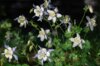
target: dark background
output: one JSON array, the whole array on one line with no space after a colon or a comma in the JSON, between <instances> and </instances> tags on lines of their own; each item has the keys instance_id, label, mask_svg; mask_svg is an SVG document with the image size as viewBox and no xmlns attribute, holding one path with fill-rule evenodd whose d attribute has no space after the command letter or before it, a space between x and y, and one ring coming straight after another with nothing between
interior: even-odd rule
<instances>
[{"instance_id":1,"label":"dark background","mask_svg":"<svg viewBox=\"0 0 100 66\"><path fill-rule=\"evenodd\" d=\"M0 0L0 20L8 18L13 19L17 17L18 17L18 16L23 14L24 15L28 18L30 18L32 15L29 14L29 11L32 7L33 2L34 4L38 5L44 2L42 1L44 0ZM80 19L82 17L84 4L84 0L52 0L52 3L53 5L58 7L61 14L65 14L63 15L67 14L71 16L76 19ZM99 0L95 0L97 3L95 7L94 7L97 13L98 11L99 13L99 8L100 6L98 4ZM90 15L92 14L87 13Z\"/></svg>"},{"instance_id":2,"label":"dark background","mask_svg":"<svg viewBox=\"0 0 100 66\"><path fill-rule=\"evenodd\" d=\"M43 0L0 0L0 21L7 19L9 19L13 20L20 15L25 15L25 17L29 20L33 18L31 17L35 14L30 14L29 12L30 10L33 6L33 4L38 5L42 4L43 2ZM83 15L84 9L83 11L84 5L85 5L84 0L50 0L53 2L50 4L53 4L53 6L57 6L59 10L60 13L64 15L70 15L72 19L76 19L78 23L80 21ZM94 6L93 4L94 12L93 14L90 14L88 11L86 15L93 16L95 13L98 17L97 20L97 24L100 25L100 21L99 23L100 19L100 7L99 3L100 5L100 0L94 0L96 3ZM100 26L97 27L100 31L99 27ZM93 0L90 1L91 2Z\"/></svg>"}]
</instances>

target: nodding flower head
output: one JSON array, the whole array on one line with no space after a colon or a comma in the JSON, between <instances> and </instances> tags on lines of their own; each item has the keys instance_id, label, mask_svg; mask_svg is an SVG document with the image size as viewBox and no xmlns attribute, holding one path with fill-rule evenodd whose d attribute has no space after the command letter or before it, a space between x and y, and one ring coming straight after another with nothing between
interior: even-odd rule
<instances>
[{"instance_id":1,"label":"nodding flower head","mask_svg":"<svg viewBox=\"0 0 100 66\"><path fill-rule=\"evenodd\" d=\"M86 25L88 27L90 27L91 31L93 31L95 26L96 26L96 16L95 16L92 18L91 18L87 16L86 17L87 21L88 21Z\"/></svg>"}]
</instances>

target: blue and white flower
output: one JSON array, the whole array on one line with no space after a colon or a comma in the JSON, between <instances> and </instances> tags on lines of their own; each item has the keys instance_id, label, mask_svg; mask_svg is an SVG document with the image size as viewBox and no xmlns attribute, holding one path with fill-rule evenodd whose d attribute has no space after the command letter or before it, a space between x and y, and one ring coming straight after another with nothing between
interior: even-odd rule
<instances>
[{"instance_id":1,"label":"blue and white flower","mask_svg":"<svg viewBox=\"0 0 100 66\"><path fill-rule=\"evenodd\" d=\"M57 18L63 17L62 16L59 12L58 14L58 9L56 8L53 10L47 10L48 14L49 15L48 20L52 20L54 24L56 22Z\"/></svg>"},{"instance_id":2,"label":"blue and white flower","mask_svg":"<svg viewBox=\"0 0 100 66\"><path fill-rule=\"evenodd\" d=\"M24 17L26 16L21 15L14 20L17 20L20 25L20 27L24 26L25 28L28 23L28 20Z\"/></svg>"},{"instance_id":3,"label":"blue and white flower","mask_svg":"<svg viewBox=\"0 0 100 66\"><path fill-rule=\"evenodd\" d=\"M51 61L50 56L51 51L53 51L53 49L46 50L48 49L44 48L41 48L41 46L39 51L38 49L38 52L35 56L34 58L38 58L41 62L42 66L44 64L42 63L48 60Z\"/></svg>"},{"instance_id":4,"label":"blue and white flower","mask_svg":"<svg viewBox=\"0 0 100 66\"><path fill-rule=\"evenodd\" d=\"M38 36L42 42L43 41L45 40L43 39L47 39L47 34L51 31L48 29L46 30L45 31L42 27L40 32L39 30L39 35Z\"/></svg>"},{"instance_id":5,"label":"blue and white flower","mask_svg":"<svg viewBox=\"0 0 100 66\"><path fill-rule=\"evenodd\" d=\"M43 19L44 9L42 6L33 6L35 7L34 12L36 17L39 17L38 21L41 21Z\"/></svg>"},{"instance_id":6,"label":"blue and white flower","mask_svg":"<svg viewBox=\"0 0 100 66\"><path fill-rule=\"evenodd\" d=\"M77 32L77 36L74 38L70 38L70 41L74 42L73 43L73 47L79 46L82 50L82 44L86 42L82 39L81 38L79 34Z\"/></svg>"},{"instance_id":7,"label":"blue and white flower","mask_svg":"<svg viewBox=\"0 0 100 66\"><path fill-rule=\"evenodd\" d=\"M95 26L96 26L96 16L95 16L92 18L91 18L87 16L86 17L86 18L88 21L87 25L86 23L87 27L90 27L91 31L93 31Z\"/></svg>"},{"instance_id":8,"label":"blue and white flower","mask_svg":"<svg viewBox=\"0 0 100 66\"><path fill-rule=\"evenodd\" d=\"M6 45L5 44L5 48L4 53L1 54L4 55L9 61L10 63L13 57L16 59L14 60L18 60L18 58L16 54L14 54L14 53L16 49L16 47L14 47L12 48Z\"/></svg>"}]
</instances>

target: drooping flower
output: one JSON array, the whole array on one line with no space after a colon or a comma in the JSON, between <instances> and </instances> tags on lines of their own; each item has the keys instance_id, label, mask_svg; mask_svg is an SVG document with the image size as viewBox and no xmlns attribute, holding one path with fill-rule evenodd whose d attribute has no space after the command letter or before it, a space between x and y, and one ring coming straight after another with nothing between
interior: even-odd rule
<instances>
[{"instance_id":1,"label":"drooping flower","mask_svg":"<svg viewBox=\"0 0 100 66\"><path fill-rule=\"evenodd\" d=\"M42 27L40 32L39 30L39 35L38 36L42 42L43 41L45 40L43 39L47 39L47 34L51 31L48 29L46 30L45 31Z\"/></svg>"},{"instance_id":2,"label":"drooping flower","mask_svg":"<svg viewBox=\"0 0 100 66\"><path fill-rule=\"evenodd\" d=\"M84 1L87 6L90 13L92 13L94 12L93 9L94 11L93 7L94 7L96 3L95 0L84 0Z\"/></svg>"},{"instance_id":3,"label":"drooping flower","mask_svg":"<svg viewBox=\"0 0 100 66\"><path fill-rule=\"evenodd\" d=\"M77 32L77 36L74 38L70 38L70 41L74 42L73 43L73 47L79 46L82 50L82 44L86 42L82 39L81 38L79 34Z\"/></svg>"},{"instance_id":4,"label":"drooping flower","mask_svg":"<svg viewBox=\"0 0 100 66\"><path fill-rule=\"evenodd\" d=\"M10 63L13 57L16 59L14 60L18 60L17 54L16 56L14 53L16 49L16 47L12 48L6 45L5 44L5 48L4 53L1 54L4 55L9 61Z\"/></svg>"},{"instance_id":5,"label":"drooping flower","mask_svg":"<svg viewBox=\"0 0 100 66\"><path fill-rule=\"evenodd\" d=\"M88 5L88 10L89 8L90 13L93 13L93 7L90 5Z\"/></svg>"},{"instance_id":6,"label":"drooping flower","mask_svg":"<svg viewBox=\"0 0 100 66\"><path fill-rule=\"evenodd\" d=\"M71 29L72 25L69 21L67 31L70 32L71 32Z\"/></svg>"},{"instance_id":7,"label":"drooping flower","mask_svg":"<svg viewBox=\"0 0 100 66\"><path fill-rule=\"evenodd\" d=\"M24 17L26 16L21 15L14 20L17 20L20 25L20 27L24 26L25 28L28 23L28 20Z\"/></svg>"},{"instance_id":8,"label":"drooping flower","mask_svg":"<svg viewBox=\"0 0 100 66\"><path fill-rule=\"evenodd\" d=\"M61 19L61 23L66 24L68 24L70 22L70 18L67 14L63 19L62 21Z\"/></svg>"},{"instance_id":9,"label":"drooping flower","mask_svg":"<svg viewBox=\"0 0 100 66\"><path fill-rule=\"evenodd\" d=\"M47 10L47 11L49 15L48 20L52 20L54 24L56 22L57 18L63 17L62 16L59 12L58 14L58 9L56 8L53 10Z\"/></svg>"},{"instance_id":10,"label":"drooping flower","mask_svg":"<svg viewBox=\"0 0 100 66\"><path fill-rule=\"evenodd\" d=\"M41 6L33 6L35 7L34 12L36 17L39 17L38 21L41 21L43 18L44 8Z\"/></svg>"},{"instance_id":11,"label":"drooping flower","mask_svg":"<svg viewBox=\"0 0 100 66\"><path fill-rule=\"evenodd\" d=\"M51 3L50 5L51 1L52 0L44 0L43 6L45 7L43 8L51 8Z\"/></svg>"},{"instance_id":12,"label":"drooping flower","mask_svg":"<svg viewBox=\"0 0 100 66\"><path fill-rule=\"evenodd\" d=\"M87 16L86 17L86 18L88 21L87 25L86 23L87 27L90 27L91 31L93 31L95 26L96 26L96 16L95 16L92 18L91 18Z\"/></svg>"},{"instance_id":13,"label":"drooping flower","mask_svg":"<svg viewBox=\"0 0 100 66\"><path fill-rule=\"evenodd\" d=\"M38 49L38 52L35 56L34 58L38 58L41 62L42 66L44 64L42 63L48 60L51 61L50 56L51 51L53 51L53 49L46 50L48 49L44 48L41 48L41 46L39 51Z\"/></svg>"}]
</instances>

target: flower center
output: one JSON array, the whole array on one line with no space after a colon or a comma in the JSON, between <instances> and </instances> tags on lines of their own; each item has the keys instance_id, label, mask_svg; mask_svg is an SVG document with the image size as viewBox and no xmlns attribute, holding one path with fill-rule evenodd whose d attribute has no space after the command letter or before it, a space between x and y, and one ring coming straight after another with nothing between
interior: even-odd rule
<instances>
[{"instance_id":1,"label":"flower center","mask_svg":"<svg viewBox=\"0 0 100 66\"><path fill-rule=\"evenodd\" d=\"M41 36L42 35L45 35L45 32L44 31L40 31Z\"/></svg>"},{"instance_id":2,"label":"flower center","mask_svg":"<svg viewBox=\"0 0 100 66\"><path fill-rule=\"evenodd\" d=\"M39 53L39 58L42 59L45 57L46 57L46 53L42 51Z\"/></svg>"},{"instance_id":3,"label":"flower center","mask_svg":"<svg viewBox=\"0 0 100 66\"><path fill-rule=\"evenodd\" d=\"M81 43L81 42L80 38L77 37L74 39L75 43L79 43L77 44Z\"/></svg>"},{"instance_id":4,"label":"flower center","mask_svg":"<svg viewBox=\"0 0 100 66\"><path fill-rule=\"evenodd\" d=\"M18 22L23 23L25 21L25 17L23 16L19 16Z\"/></svg>"},{"instance_id":5,"label":"flower center","mask_svg":"<svg viewBox=\"0 0 100 66\"><path fill-rule=\"evenodd\" d=\"M5 49L5 55L7 58L13 55L13 51L11 50Z\"/></svg>"},{"instance_id":6,"label":"flower center","mask_svg":"<svg viewBox=\"0 0 100 66\"><path fill-rule=\"evenodd\" d=\"M56 17L54 16L56 15L54 11L50 11L49 15L52 17Z\"/></svg>"}]
</instances>

